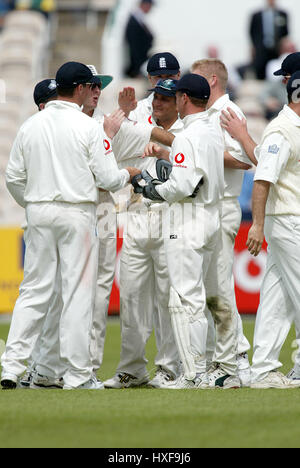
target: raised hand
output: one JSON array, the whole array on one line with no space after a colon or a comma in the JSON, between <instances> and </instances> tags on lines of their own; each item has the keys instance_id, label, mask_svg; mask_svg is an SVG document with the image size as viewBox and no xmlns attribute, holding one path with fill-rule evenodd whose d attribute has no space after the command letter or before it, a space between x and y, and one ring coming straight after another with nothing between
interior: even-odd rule
<instances>
[{"instance_id":1,"label":"raised hand","mask_svg":"<svg viewBox=\"0 0 300 468\"><path fill-rule=\"evenodd\" d=\"M109 116L105 116L104 121L104 130L108 137L112 139L118 132L122 124L125 119L125 115L123 111L119 109L115 111L110 115Z\"/></svg>"},{"instance_id":2,"label":"raised hand","mask_svg":"<svg viewBox=\"0 0 300 468\"><path fill-rule=\"evenodd\" d=\"M228 108L227 111L222 111L221 117L220 117L222 129L223 127L232 137L238 141L240 141L242 136L246 131L248 134L247 129L247 123L246 119L240 119L232 109Z\"/></svg>"},{"instance_id":3,"label":"raised hand","mask_svg":"<svg viewBox=\"0 0 300 468\"><path fill-rule=\"evenodd\" d=\"M135 89L131 87L126 87L119 93L119 97L118 102L120 109L124 112L126 117L128 117L131 111L135 110L137 106L137 102L135 94Z\"/></svg>"}]
</instances>

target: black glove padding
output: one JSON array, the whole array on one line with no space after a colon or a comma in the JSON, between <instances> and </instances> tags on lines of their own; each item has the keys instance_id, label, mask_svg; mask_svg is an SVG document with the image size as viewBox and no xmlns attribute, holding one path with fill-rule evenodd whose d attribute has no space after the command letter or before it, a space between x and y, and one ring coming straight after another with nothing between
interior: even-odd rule
<instances>
[{"instance_id":1,"label":"black glove padding","mask_svg":"<svg viewBox=\"0 0 300 468\"><path fill-rule=\"evenodd\" d=\"M163 184L160 180L156 179L153 178L148 171L144 170L142 173L132 178L132 182L131 182L134 188L134 192L139 194L143 194L144 197L151 200L160 201L165 201L158 193L156 190L155 186ZM142 180L143 180L148 184L144 186L142 186L138 183Z\"/></svg>"},{"instance_id":2,"label":"black glove padding","mask_svg":"<svg viewBox=\"0 0 300 468\"><path fill-rule=\"evenodd\" d=\"M163 159L158 159L156 163L156 170L158 179L162 182L166 182L169 178L173 168L172 164L168 161Z\"/></svg>"},{"instance_id":3,"label":"black glove padding","mask_svg":"<svg viewBox=\"0 0 300 468\"><path fill-rule=\"evenodd\" d=\"M132 184L134 188L134 192L138 194L142 194L143 192L143 186L140 186L139 183L143 178L141 173L132 178L131 183Z\"/></svg>"},{"instance_id":4,"label":"black glove padding","mask_svg":"<svg viewBox=\"0 0 300 468\"><path fill-rule=\"evenodd\" d=\"M147 185L143 187L143 196L148 199L155 201L165 201L159 194L156 189L157 186L163 184L157 179L152 179Z\"/></svg>"},{"instance_id":5,"label":"black glove padding","mask_svg":"<svg viewBox=\"0 0 300 468\"><path fill-rule=\"evenodd\" d=\"M142 180L143 180L147 183L151 182L153 179L153 178L147 170L143 170L141 173L133 177L131 182L134 188L134 192L142 195L144 186L142 186L138 183Z\"/></svg>"}]
</instances>

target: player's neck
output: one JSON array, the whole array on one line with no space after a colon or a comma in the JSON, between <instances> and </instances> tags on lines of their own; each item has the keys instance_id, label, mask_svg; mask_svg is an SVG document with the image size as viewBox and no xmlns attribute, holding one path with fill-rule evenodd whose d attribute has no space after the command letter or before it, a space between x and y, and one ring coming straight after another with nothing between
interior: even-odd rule
<instances>
[{"instance_id":1,"label":"player's neck","mask_svg":"<svg viewBox=\"0 0 300 468\"><path fill-rule=\"evenodd\" d=\"M90 117L93 117L94 113L94 109L92 108L84 107L83 109L83 113L84 113Z\"/></svg>"},{"instance_id":2,"label":"player's neck","mask_svg":"<svg viewBox=\"0 0 300 468\"><path fill-rule=\"evenodd\" d=\"M177 120L178 118L177 114L176 117L175 117L171 119L165 120L167 121L156 120L157 125L161 127L165 130L167 131L168 130L172 127Z\"/></svg>"},{"instance_id":3,"label":"player's neck","mask_svg":"<svg viewBox=\"0 0 300 468\"><path fill-rule=\"evenodd\" d=\"M73 97L66 97L58 96L58 100L63 101L69 102L75 104L77 104L80 108L82 105L82 104L81 100Z\"/></svg>"},{"instance_id":4,"label":"player's neck","mask_svg":"<svg viewBox=\"0 0 300 468\"><path fill-rule=\"evenodd\" d=\"M298 104L292 102L292 103L289 104L289 106L291 109L292 110L300 117L300 106L299 102Z\"/></svg>"},{"instance_id":5,"label":"player's neck","mask_svg":"<svg viewBox=\"0 0 300 468\"><path fill-rule=\"evenodd\" d=\"M208 102L208 109L212 107L215 103L217 101L226 94L223 90L216 90L214 91L213 91Z\"/></svg>"}]
</instances>

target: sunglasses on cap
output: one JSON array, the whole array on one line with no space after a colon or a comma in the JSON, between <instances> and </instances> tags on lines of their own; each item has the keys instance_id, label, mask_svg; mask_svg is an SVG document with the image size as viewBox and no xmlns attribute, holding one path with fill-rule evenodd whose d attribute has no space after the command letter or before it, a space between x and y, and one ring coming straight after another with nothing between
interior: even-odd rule
<instances>
[{"instance_id":1,"label":"sunglasses on cap","mask_svg":"<svg viewBox=\"0 0 300 468\"><path fill-rule=\"evenodd\" d=\"M101 84L89 83L85 83L85 85L89 86L89 87L92 91L96 89L97 87L100 91L101 89Z\"/></svg>"}]
</instances>

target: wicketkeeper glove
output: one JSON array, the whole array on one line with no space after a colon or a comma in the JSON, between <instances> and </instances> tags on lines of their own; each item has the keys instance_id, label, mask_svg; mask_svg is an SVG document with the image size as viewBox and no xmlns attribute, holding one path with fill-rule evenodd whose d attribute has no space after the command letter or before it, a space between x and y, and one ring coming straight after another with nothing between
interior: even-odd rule
<instances>
[{"instance_id":1,"label":"wicketkeeper glove","mask_svg":"<svg viewBox=\"0 0 300 468\"><path fill-rule=\"evenodd\" d=\"M169 161L161 159L158 159L156 163L156 171L158 179L162 182L166 182L169 178L173 168L172 164Z\"/></svg>"},{"instance_id":2,"label":"wicketkeeper glove","mask_svg":"<svg viewBox=\"0 0 300 468\"><path fill-rule=\"evenodd\" d=\"M134 192L137 193L141 194L146 198L155 201L165 201L158 193L156 189L157 186L162 184L161 180L155 179L150 175L148 171L142 171L142 173L136 176L132 179L132 184L134 188ZM146 182L146 186L142 186L138 183L142 180Z\"/></svg>"}]
</instances>

